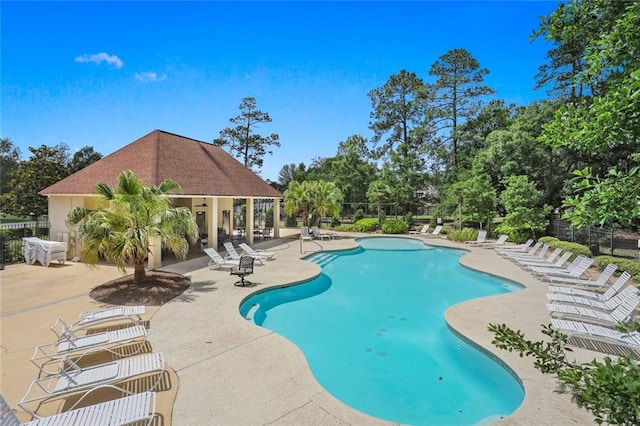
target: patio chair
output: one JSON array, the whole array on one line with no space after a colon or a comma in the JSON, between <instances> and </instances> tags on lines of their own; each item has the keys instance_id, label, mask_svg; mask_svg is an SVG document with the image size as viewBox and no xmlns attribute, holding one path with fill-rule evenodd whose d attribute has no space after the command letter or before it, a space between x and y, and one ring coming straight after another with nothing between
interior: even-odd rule
<instances>
[{"instance_id":1,"label":"patio chair","mask_svg":"<svg viewBox=\"0 0 640 426\"><path fill-rule=\"evenodd\" d=\"M49 374L32 381L27 391L18 404L23 409L35 417L35 413L31 410L30 405L36 402L40 404L52 398L67 394L82 392L89 392L97 387L110 387L128 394L132 393L125 389L114 385L118 383L125 382L139 376L156 376L146 390L153 390L160 383L164 370L164 360L161 353L152 353L83 368L79 367L77 363L68 358L62 359L59 366L59 372L55 374Z\"/></svg>"},{"instance_id":2,"label":"patio chair","mask_svg":"<svg viewBox=\"0 0 640 426\"><path fill-rule=\"evenodd\" d=\"M640 332L622 332L609 327L577 321L558 319L553 318L551 327L568 335L567 343L571 342L584 343L584 339L592 344L588 345L581 344L580 346L587 346L587 349L597 350L607 353L617 355L627 355L634 352L640 356Z\"/></svg>"},{"instance_id":3,"label":"patio chair","mask_svg":"<svg viewBox=\"0 0 640 426\"><path fill-rule=\"evenodd\" d=\"M44 417L38 417L27 423L22 424L0 394L0 424L10 426L22 425L27 426L80 425L106 425L113 426L144 422L149 426L155 417L156 411L156 392L144 392L96 404L74 409L50 416Z\"/></svg>"},{"instance_id":4,"label":"patio chair","mask_svg":"<svg viewBox=\"0 0 640 426\"><path fill-rule=\"evenodd\" d=\"M145 327L140 325L99 333L77 336L76 332L59 317L51 328L58 340L51 344L37 345L31 360L36 367L42 370L43 364L69 356L73 356L77 360L89 354L102 351L118 354L115 349L124 345L139 343L139 349L140 351L146 341L147 333ZM57 330L61 327L61 331Z\"/></svg>"},{"instance_id":5,"label":"patio chair","mask_svg":"<svg viewBox=\"0 0 640 426\"><path fill-rule=\"evenodd\" d=\"M244 254L254 257L260 257L265 258L268 260L272 260L274 257L274 253L266 251L262 249L255 249L245 243L240 243L239 246L243 251Z\"/></svg>"},{"instance_id":6,"label":"patio chair","mask_svg":"<svg viewBox=\"0 0 640 426\"><path fill-rule=\"evenodd\" d=\"M604 301L608 300L620 291L631 278L631 274L626 271L624 271L612 285L603 293L599 293L594 289L585 289L573 287L557 286L549 285L549 290L550 294L547 295L550 300L554 294L565 294L569 296L577 296L585 298L588 298L600 301Z\"/></svg>"},{"instance_id":7,"label":"patio chair","mask_svg":"<svg viewBox=\"0 0 640 426\"><path fill-rule=\"evenodd\" d=\"M305 241L309 241L313 240L313 235L311 234L308 226L302 226L300 229L300 236L301 240Z\"/></svg>"},{"instance_id":8,"label":"patio chair","mask_svg":"<svg viewBox=\"0 0 640 426\"><path fill-rule=\"evenodd\" d=\"M607 284L609 280L617 270L617 265L613 264L608 264L607 266L599 276L596 280L589 279L571 278L553 276L549 276L547 279L550 281L559 285L576 286L588 286L598 288L602 287Z\"/></svg>"},{"instance_id":9,"label":"patio chair","mask_svg":"<svg viewBox=\"0 0 640 426\"><path fill-rule=\"evenodd\" d=\"M482 244L486 242L487 231L485 230L479 230L478 233L477 238L476 240L464 241L465 244L469 244L471 245L478 244Z\"/></svg>"},{"instance_id":10,"label":"patio chair","mask_svg":"<svg viewBox=\"0 0 640 426\"><path fill-rule=\"evenodd\" d=\"M627 286L617 297L620 302L615 309L609 311L575 305L556 303L547 303L546 306L552 316L563 319L567 318L579 319L585 322L592 322L612 326L618 323L627 321L634 311L640 304L640 298L638 295L638 290L633 286Z\"/></svg>"},{"instance_id":11,"label":"patio chair","mask_svg":"<svg viewBox=\"0 0 640 426\"><path fill-rule=\"evenodd\" d=\"M421 236L428 237L434 237L439 236L441 231L443 227L442 225L437 225L434 229L432 233L427 233Z\"/></svg>"},{"instance_id":12,"label":"patio chair","mask_svg":"<svg viewBox=\"0 0 640 426\"><path fill-rule=\"evenodd\" d=\"M208 255L210 259L208 265L210 269L225 268L231 269L230 268L238 266L239 262L238 260L234 260L222 257L213 247L204 248L204 252Z\"/></svg>"},{"instance_id":13,"label":"patio chair","mask_svg":"<svg viewBox=\"0 0 640 426\"><path fill-rule=\"evenodd\" d=\"M334 234L332 233L325 233L321 232L318 226L311 226L310 229L312 234L314 238L317 238L322 240L327 239L334 239Z\"/></svg>"},{"instance_id":14,"label":"patio chair","mask_svg":"<svg viewBox=\"0 0 640 426\"><path fill-rule=\"evenodd\" d=\"M234 283L234 285L239 286L251 285L251 282L245 280L245 276L253 274L254 257L248 256L241 256L240 261L238 267L232 268L230 274L240 277L240 280Z\"/></svg>"},{"instance_id":15,"label":"patio chair","mask_svg":"<svg viewBox=\"0 0 640 426\"><path fill-rule=\"evenodd\" d=\"M141 315L145 313L145 305L140 305L136 306L116 306L100 310L86 311L81 313L79 319L71 327L78 329L92 327L106 322L117 321L129 321L136 325L138 325L142 320Z\"/></svg>"},{"instance_id":16,"label":"patio chair","mask_svg":"<svg viewBox=\"0 0 640 426\"><path fill-rule=\"evenodd\" d=\"M418 231L416 230L411 230L410 229L409 234L415 234L422 235L427 234L430 226L429 224L424 224L426 225L423 225L422 229Z\"/></svg>"},{"instance_id":17,"label":"patio chair","mask_svg":"<svg viewBox=\"0 0 640 426\"><path fill-rule=\"evenodd\" d=\"M233 261L237 261L239 263L242 256L238 253L233 243L229 242L226 242L223 244L228 255ZM260 262L260 264L261 264L265 263L263 261L267 259L267 258L268 257L259 255L255 256L251 255L247 255L254 258L255 260Z\"/></svg>"}]
</instances>

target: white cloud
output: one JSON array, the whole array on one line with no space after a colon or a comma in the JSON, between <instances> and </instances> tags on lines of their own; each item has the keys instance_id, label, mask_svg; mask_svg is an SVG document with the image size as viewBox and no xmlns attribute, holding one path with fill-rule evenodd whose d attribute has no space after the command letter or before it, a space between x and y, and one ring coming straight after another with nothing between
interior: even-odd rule
<instances>
[{"instance_id":1,"label":"white cloud","mask_svg":"<svg viewBox=\"0 0 640 426\"><path fill-rule=\"evenodd\" d=\"M166 74L164 74L158 75L157 73L153 72L144 72L140 73L135 73L135 79L141 82L156 82L166 80L167 78Z\"/></svg>"},{"instance_id":2,"label":"white cloud","mask_svg":"<svg viewBox=\"0 0 640 426\"><path fill-rule=\"evenodd\" d=\"M74 61L81 63L87 63L92 62L98 64L105 62L113 67L118 69L124 66L122 60L115 55L110 55L104 52L102 52L95 54L86 54L76 57Z\"/></svg>"}]
</instances>

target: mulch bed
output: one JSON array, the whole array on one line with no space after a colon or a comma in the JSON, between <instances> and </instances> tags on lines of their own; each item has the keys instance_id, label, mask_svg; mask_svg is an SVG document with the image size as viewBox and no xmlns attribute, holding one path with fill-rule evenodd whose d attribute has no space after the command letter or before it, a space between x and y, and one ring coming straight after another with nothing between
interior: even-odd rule
<instances>
[{"instance_id":1,"label":"mulch bed","mask_svg":"<svg viewBox=\"0 0 640 426\"><path fill-rule=\"evenodd\" d=\"M147 271L145 280L141 283L134 284L133 279L133 275L128 275L95 287L88 296L97 301L117 305L133 305L160 306L180 295L190 287L191 279L182 275L162 272Z\"/></svg>"}]
</instances>

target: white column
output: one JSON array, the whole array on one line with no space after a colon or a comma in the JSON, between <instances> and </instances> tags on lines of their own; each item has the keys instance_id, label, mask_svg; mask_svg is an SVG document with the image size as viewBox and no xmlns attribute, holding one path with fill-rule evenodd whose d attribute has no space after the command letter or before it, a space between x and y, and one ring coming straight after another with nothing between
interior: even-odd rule
<instances>
[{"instance_id":1,"label":"white column","mask_svg":"<svg viewBox=\"0 0 640 426\"><path fill-rule=\"evenodd\" d=\"M254 240L254 233L253 235L254 227L254 202L253 198L246 198L246 236L248 244L253 244Z\"/></svg>"},{"instance_id":2,"label":"white column","mask_svg":"<svg viewBox=\"0 0 640 426\"><path fill-rule=\"evenodd\" d=\"M207 223L208 235L209 247L212 247L217 250L218 244L218 202L218 198L212 197L210 198L206 198L207 208Z\"/></svg>"},{"instance_id":3,"label":"white column","mask_svg":"<svg viewBox=\"0 0 640 426\"><path fill-rule=\"evenodd\" d=\"M280 218L280 199L274 199L273 202L273 217L274 221L273 232L273 238L279 238Z\"/></svg>"}]
</instances>

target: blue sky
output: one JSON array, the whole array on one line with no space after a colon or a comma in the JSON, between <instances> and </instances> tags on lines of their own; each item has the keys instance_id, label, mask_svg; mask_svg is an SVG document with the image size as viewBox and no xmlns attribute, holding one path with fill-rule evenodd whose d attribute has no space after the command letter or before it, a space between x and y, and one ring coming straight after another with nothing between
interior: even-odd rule
<instances>
[{"instance_id":1,"label":"blue sky","mask_svg":"<svg viewBox=\"0 0 640 426\"><path fill-rule=\"evenodd\" d=\"M256 97L257 107L274 119L255 131L263 135L278 133L282 146L266 157L260 176L275 181L283 164L309 162L312 158L335 156L338 144L356 133L370 139L369 125L371 105L367 92L380 86L403 68L430 82L429 69L439 57L454 48L466 48L490 73L484 81L497 91L495 97L522 105L546 96L544 90L533 91L534 77L550 46L539 40L531 43L529 36L538 26L540 16L549 14L558 7L555 1L269 2L180 2L158 1L126 2L0 2L1 30L1 137L10 138L26 158L29 146L68 144L72 153L88 144L105 156L154 130L159 129L210 143L239 111L242 97Z\"/></svg>"}]
</instances>

